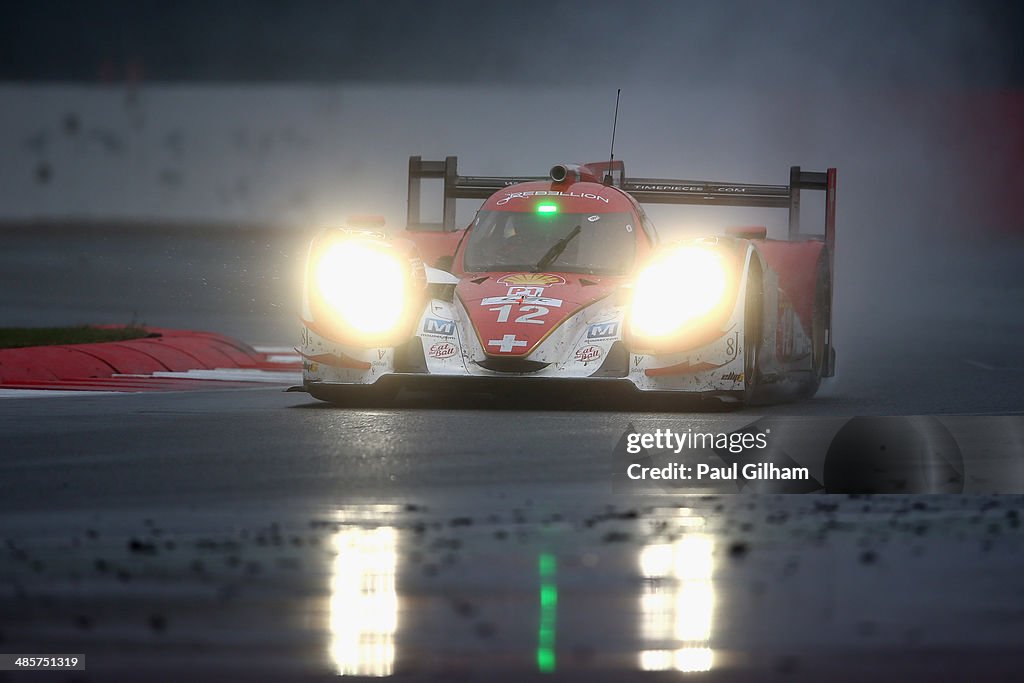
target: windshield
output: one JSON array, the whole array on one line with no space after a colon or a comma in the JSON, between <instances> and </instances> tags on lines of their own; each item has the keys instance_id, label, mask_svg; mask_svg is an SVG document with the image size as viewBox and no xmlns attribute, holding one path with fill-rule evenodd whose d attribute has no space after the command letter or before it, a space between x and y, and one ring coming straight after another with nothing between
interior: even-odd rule
<instances>
[{"instance_id":1,"label":"windshield","mask_svg":"<svg viewBox=\"0 0 1024 683\"><path fill-rule=\"evenodd\" d=\"M634 263L636 220L628 213L576 214L493 211L479 211L468 240L464 258L464 268L470 272L499 271L534 271L554 245L570 236L576 227L580 226L580 232L565 243L564 248L544 269L555 271L595 274L625 274Z\"/></svg>"}]
</instances>

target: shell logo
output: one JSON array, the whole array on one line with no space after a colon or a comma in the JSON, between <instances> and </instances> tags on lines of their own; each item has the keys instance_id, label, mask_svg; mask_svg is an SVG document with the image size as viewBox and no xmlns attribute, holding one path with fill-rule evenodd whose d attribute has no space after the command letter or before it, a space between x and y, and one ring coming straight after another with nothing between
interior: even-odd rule
<instances>
[{"instance_id":1,"label":"shell logo","mask_svg":"<svg viewBox=\"0 0 1024 683\"><path fill-rule=\"evenodd\" d=\"M495 281L506 285L528 285L545 287L546 286L565 284L566 280L562 277L558 275L545 273L517 273L504 276Z\"/></svg>"}]
</instances>

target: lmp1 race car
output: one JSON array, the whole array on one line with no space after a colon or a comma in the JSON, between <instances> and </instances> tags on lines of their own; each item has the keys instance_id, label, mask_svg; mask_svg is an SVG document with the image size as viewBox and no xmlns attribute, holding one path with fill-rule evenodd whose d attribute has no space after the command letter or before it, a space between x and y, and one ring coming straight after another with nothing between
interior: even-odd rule
<instances>
[{"instance_id":1,"label":"lmp1 race car","mask_svg":"<svg viewBox=\"0 0 1024 683\"><path fill-rule=\"evenodd\" d=\"M367 395L391 395L399 387L455 387L502 391L537 384L597 391L619 384L632 391L686 394L744 405L813 396L823 378L834 374L831 319L836 173L791 170L789 185L760 185L626 177L623 161L554 166L547 177L459 177L456 157L430 162L412 156L409 167L408 224L403 237L389 237L364 221L321 232L310 245L302 301L301 353L304 389L317 399L340 402ZM646 203L784 208L789 211L789 239L768 239L765 226L734 228L722 233L663 244L641 206ZM824 234L811 235L800 232L800 197L803 190L825 190ZM425 224L419 220L422 178L444 178L443 223ZM456 199L484 199L470 226L455 229Z\"/></svg>"}]
</instances>

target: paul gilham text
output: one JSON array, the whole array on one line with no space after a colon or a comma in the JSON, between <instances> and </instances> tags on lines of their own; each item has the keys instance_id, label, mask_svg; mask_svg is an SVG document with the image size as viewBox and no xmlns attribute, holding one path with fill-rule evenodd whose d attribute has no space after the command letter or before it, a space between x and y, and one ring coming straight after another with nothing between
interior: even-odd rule
<instances>
[{"instance_id":1,"label":"paul gilham text","mask_svg":"<svg viewBox=\"0 0 1024 683\"><path fill-rule=\"evenodd\" d=\"M728 466L717 466L701 463L696 466L696 478L711 480L736 480L740 474L744 480L752 481L771 480L808 480L810 476L808 468L795 466L791 467L780 467L770 463L750 463L743 465L741 469L738 462Z\"/></svg>"},{"instance_id":2,"label":"paul gilham text","mask_svg":"<svg viewBox=\"0 0 1024 683\"><path fill-rule=\"evenodd\" d=\"M740 467L739 462L728 465L714 465L702 463L695 466L670 463L662 467L644 467L634 462L627 469L627 476L633 480L737 480L741 478L748 481L775 480L810 480L809 468L796 466L780 467L770 463L749 463Z\"/></svg>"}]
</instances>

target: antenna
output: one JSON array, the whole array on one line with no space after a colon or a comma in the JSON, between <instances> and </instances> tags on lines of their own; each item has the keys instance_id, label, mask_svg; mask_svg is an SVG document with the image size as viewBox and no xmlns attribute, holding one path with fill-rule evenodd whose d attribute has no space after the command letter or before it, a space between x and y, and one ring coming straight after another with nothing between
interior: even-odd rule
<instances>
[{"instance_id":1,"label":"antenna","mask_svg":"<svg viewBox=\"0 0 1024 683\"><path fill-rule=\"evenodd\" d=\"M621 92L621 87L617 91L612 134L611 139L610 156L609 163L603 181L605 185L613 185L613 179L611 174L612 164L614 160L614 148L615 134L617 126L617 117Z\"/></svg>"}]
</instances>

